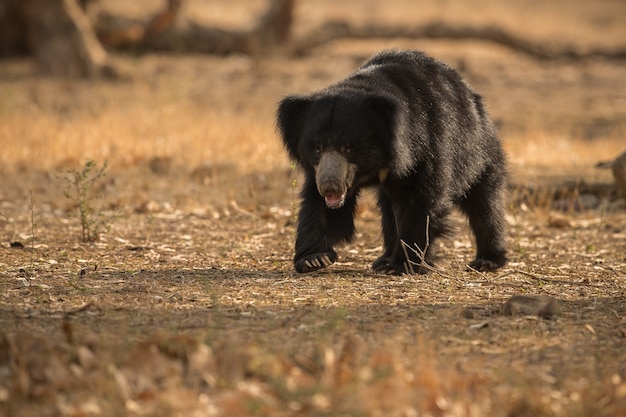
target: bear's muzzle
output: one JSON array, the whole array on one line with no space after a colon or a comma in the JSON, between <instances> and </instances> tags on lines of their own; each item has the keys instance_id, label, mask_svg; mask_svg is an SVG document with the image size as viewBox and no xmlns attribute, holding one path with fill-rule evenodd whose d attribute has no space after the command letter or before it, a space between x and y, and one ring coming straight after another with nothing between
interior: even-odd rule
<instances>
[{"instance_id":1,"label":"bear's muzzle","mask_svg":"<svg viewBox=\"0 0 626 417\"><path fill-rule=\"evenodd\" d=\"M334 150L330 150L322 153L318 164L315 168L317 189L321 196L325 198L326 207L333 209L342 207L345 201L348 191L351 187L355 177L356 171L356 165L348 161L340 152Z\"/></svg>"}]
</instances>

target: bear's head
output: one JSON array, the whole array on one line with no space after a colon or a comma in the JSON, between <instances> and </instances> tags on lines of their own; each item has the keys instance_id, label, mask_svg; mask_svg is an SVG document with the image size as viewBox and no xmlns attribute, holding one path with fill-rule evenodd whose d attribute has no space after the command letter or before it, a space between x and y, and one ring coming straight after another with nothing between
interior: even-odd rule
<instances>
[{"instance_id":1,"label":"bear's head","mask_svg":"<svg viewBox=\"0 0 626 417\"><path fill-rule=\"evenodd\" d=\"M394 141L399 103L394 97L357 90L342 89L337 91L327 91L306 96L288 96L280 102L277 112L277 126L287 153L306 171L315 176L317 188L329 208L338 208L342 206L347 195L355 185L362 185L387 174L392 163L395 145Z\"/></svg>"}]
</instances>

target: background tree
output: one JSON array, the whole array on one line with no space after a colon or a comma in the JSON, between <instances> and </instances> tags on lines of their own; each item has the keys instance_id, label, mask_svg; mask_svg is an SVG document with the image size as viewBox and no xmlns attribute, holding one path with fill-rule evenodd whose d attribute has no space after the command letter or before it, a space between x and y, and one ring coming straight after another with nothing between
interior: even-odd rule
<instances>
[{"instance_id":1,"label":"background tree","mask_svg":"<svg viewBox=\"0 0 626 417\"><path fill-rule=\"evenodd\" d=\"M0 52L4 55L19 53L31 53L35 58L39 67L43 72L54 75L93 77L94 76L112 76L116 73L110 62L108 54L96 37L91 24L85 13L76 0L4 0L0 8Z\"/></svg>"}]
</instances>

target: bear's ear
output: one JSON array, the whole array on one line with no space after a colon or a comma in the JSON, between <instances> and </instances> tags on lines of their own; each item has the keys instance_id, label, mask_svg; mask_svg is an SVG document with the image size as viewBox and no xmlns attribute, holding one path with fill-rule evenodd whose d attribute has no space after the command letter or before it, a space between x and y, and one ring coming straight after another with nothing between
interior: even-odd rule
<instances>
[{"instance_id":1,"label":"bear's ear","mask_svg":"<svg viewBox=\"0 0 626 417\"><path fill-rule=\"evenodd\" d=\"M302 135L306 119L306 113L312 101L310 98L301 96L287 96L279 104L276 115L276 123L284 145L290 156L293 160L298 160L298 143Z\"/></svg>"}]
</instances>

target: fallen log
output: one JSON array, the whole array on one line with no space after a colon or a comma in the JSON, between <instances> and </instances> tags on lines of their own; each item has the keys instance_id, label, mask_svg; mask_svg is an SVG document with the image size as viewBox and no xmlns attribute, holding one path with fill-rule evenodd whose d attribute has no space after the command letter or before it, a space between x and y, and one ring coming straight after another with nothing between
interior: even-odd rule
<instances>
[{"instance_id":1,"label":"fallen log","mask_svg":"<svg viewBox=\"0 0 626 417\"><path fill-rule=\"evenodd\" d=\"M130 49L140 52L149 51L174 52L189 52L222 55L227 55L235 53L258 56L266 54L287 42L290 37L293 21L294 0L272 0L268 8L252 28L240 30L230 30L204 26L192 21L181 22L178 14L181 0L169 0L167 8L148 22L126 22L113 16L102 16L96 26L96 35L107 47Z\"/></svg>"},{"instance_id":2,"label":"fallen log","mask_svg":"<svg viewBox=\"0 0 626 417\"><path fill-rule=\"evenodd\" d=\"M519 37L500 28L492 26L482 27L464 26L454 26L441 22L434 22L429 24L414 26L392 26L377 24L373 24L362 26L354 26L342 21L325 23L302 38L294 41L289 49L291 54L297 56L305 55L314 49L333 41L345 39L388 39L397 38L422 39L477 40L491 42L544 61L555 60L580 60L601 58L606 59L621 60L626 59L626 46L612 49L595 48L587 49L582 49L572 46L551 47L543 43L538 43Z\"/></svg>"}]
</instances>

